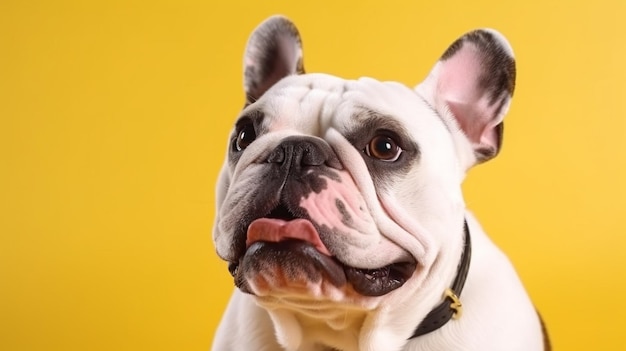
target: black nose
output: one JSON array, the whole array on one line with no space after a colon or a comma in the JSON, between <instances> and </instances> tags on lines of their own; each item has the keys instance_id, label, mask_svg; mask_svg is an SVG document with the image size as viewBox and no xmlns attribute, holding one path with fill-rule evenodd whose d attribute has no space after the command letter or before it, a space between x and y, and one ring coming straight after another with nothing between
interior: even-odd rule
<instances>
[{"instance_id":1,"label":"black nose","mask_svg":"<svg viewBox=\"0 0 626 351\"><path fill-rule=\"evenodd\" d=\"M325 164L330 167L340 169L341 167L339 161L330 147L327 143L320 139L309 137L297 136L285 138L268 156L267 163L273 163L293 169L299 169L313 166L320 166Z\"/></svg>"}]
</instances>

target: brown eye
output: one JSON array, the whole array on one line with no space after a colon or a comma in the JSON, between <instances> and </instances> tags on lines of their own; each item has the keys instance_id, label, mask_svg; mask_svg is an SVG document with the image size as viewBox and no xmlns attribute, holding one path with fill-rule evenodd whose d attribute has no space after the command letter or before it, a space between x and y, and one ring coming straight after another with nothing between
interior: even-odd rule
<instances>
[{"instance_id":1,"label":"brown eye","mask_svg":"<svg viewBox=\"0 0 626 351\"><path fill-rule=\"evenodd\" d=\"M384 135L380 135L373 138L365 148L365 153L369 156L379 160L391 162L395 161L401 156L402 150L392 138Z\"/></svg>"},{"instance_id":2,"label":"brown eye","mask_svg":"<svg viewBox=\"0 0 626 351\"><path fill-rule=\"evenodd\" d=\"M256 138L256 134L252 123L248 123L243 125L238 134L236 139L235 144L237 151L241 151L248 147Z\"/></svg>"}]
</instances>

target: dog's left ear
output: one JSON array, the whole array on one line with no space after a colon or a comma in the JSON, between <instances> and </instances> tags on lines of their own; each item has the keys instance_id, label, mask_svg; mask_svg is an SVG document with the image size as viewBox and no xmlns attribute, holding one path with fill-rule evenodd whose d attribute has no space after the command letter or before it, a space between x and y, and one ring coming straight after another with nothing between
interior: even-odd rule
<instances>
[{"instance_id":1,"label":"dog's left ear","mask_svg":"<svg viewBox=\"0 0 626 351\"><path fill-rule=\"evenodd\" d=\"M246 95L246 104L252 103L259 99L272 85L288 75L304 73L301 40L297 29L291 21L282 16L272 16L260 24L253 32L248 41L244 58L244 87Z\"/></svg>"},{"instance_id":2,"label":"dog's left ear","mask_svg":"<svg viewBox=\"0 0 626 351\"><path fill-rule=\"evenodd\" d=\"M499 33L493 30L485 29L467 33L452 44L445 52L424 81L415 88L442 117L452 115L457 125L465 134L472 146L476 160L474 164L486 161L498 155L502 141L503 119L508 110L515 87L515 62L512 49L506 39Z\"/></svg>"}]
</instances>

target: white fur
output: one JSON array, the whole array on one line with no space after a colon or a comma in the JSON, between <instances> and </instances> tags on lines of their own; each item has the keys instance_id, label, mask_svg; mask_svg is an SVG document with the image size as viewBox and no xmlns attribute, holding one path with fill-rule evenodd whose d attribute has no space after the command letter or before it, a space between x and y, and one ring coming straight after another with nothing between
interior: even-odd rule
<instances>
[{"instance_id":1,"label":"white fur","mask_svg":"<svg viewBox=\"0 0 626 351\"><path fill-rule=\"evenodd\" d=\"M329 350L329 346L344 351L373 350L541 350L541 332L536 313L518 278L506 257L491 243L480 227L465 210L460 187L464 174L467 155L459 155L458 148L464 149L461 131L451 132L415 92L396 83L382 83L369 79L348 82L323 74L288 77L270 90L258 103L268 105L269 126L278 130L255 141L256 147L231 170L226 167L220 178L236 182L246 171L255 167L253 160L277 143L286 135L311 133L325 139L336 152L358 186L377 225L380 237L388 247L401 247L413 255L423 267L403 287L382 297L354 299L350 302L337 301L323 313L315 315L293 307L280 307L280 303L270 298L258 298L236 291L216 335L213 350L280 350L279 343L286 350ZM360 106L375 106L380 112L394 117L415 134L421 148L420 161L405 178L395 180L394 187L383 192L375 189L360 155L342 136L343 131L352 127L349 117ZM473 257L466 287L461 295L465 310L461 319L450 322L437 331L406 341L414 329L433 306L440 302L442 293L454 277L462 247L461 222L468 217L472 237ZM379 251L370 249L348 258L357 261L368 260ZM228 237L222 237L218 229L215 236L218 248L227 246ZM338 86L348 87L341 100L337 96ZM314 86L317 91L308 92L300 86ZM303 305L320 303L315 301L303 301ZM287 116L302 116L290 120ZM231 211L228 206L220 211Z\"/></svg>"},{"instance_id":2,"label":"white fur","mask_svg":"<svg viewBox=\"0 0 626 351\"><path fill-rule=\"evenodd\" d=\"M477 81L485 73L474 43L463 44L455 54L437 63L428 78L414 90L394 82L382 82L369 78L346 80L323 74L290 75L275 82L254 75L256 58L264 56L264 49L276 34L288 33L284 47L295 48L296 57L286 55L291 62L301 62L300 41L292 24L282 17L273 17L259 27L249 46L246 69L247 79L269 89L255 89L254 99L241 115L263 111L262 133L241 153L237 162L225 162L220 174L217 191L217 214L213 236L218 255L228 261L237 259L232 247L232 240L242 214L248 210L256 191L265 184L260 172L267 166L266 157L287 137L297 135L311 137L328 145L341 164L341 168L333 169L340 181L325 178L329 184L325 189L302 200L300 204L312 219L336 231L324 243L338 260L347 265L362 268L378 268L411 257L418 262L417 270L401 287L378 297L361 296L348 285L338 287L326 281L298 281L297 286L274 281L271 274L258 280L247 277L247 283L254 296L235 290L217 331L212 350L217 351L253 350L258 351L434 351L457 350L496 351L543 351L542 330L538 316L514 269L507 258L491 241L465 207L461 187L466 171L476 164L494 156L499 146L497 126L508 110L512 91L485 90ZM385 181L376 183L360 150L345 137L360 128L370 112L397 122L419 149L419 154L402 174L379 174ZM452 320L433 332L409 340L415 329L433 307L442 302L444 291L454 279L463 247L463 220L468 223L472 244L472 257L466 284L461 294L464 312L460 319ZM336 210L323 212L334 199L340 199L353 220L342 223ZM512 58L512 50L502 35L487 29L508 58ZM495 153L485 153L485 146Z\"/></svg>"}]
</instances>

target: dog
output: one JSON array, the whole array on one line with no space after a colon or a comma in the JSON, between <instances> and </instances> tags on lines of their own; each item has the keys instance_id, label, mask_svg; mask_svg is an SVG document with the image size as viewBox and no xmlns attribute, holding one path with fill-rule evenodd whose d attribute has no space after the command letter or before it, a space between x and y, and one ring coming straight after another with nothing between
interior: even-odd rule
<instances>
[{"instance_id":1,"label":"dog","mask_svg":"<svg viewBox=\"0 0 626 351\"><path fill-rule=\"evenodd\" d=\"M424 81L413 89L396 82L381 82L371 78L348 80L321 73L305 74L301 40L295 25L285 17L274 16L261 23L250 36L244 56L244 85L247 101L229 137L227 156L218 179L213 239L218 256L226 262L237 286L214 337L213 350L296 351L389 351L464 350L531 351L551 349L542 322L509 259L493 244L464 204L461 185L467 170L496 156L501 148L504 117L508 112L515 85L515 62L511 46L501 34L491 29L476 30L463 35L446 50Z\"/></svg>"}]
</instances>

